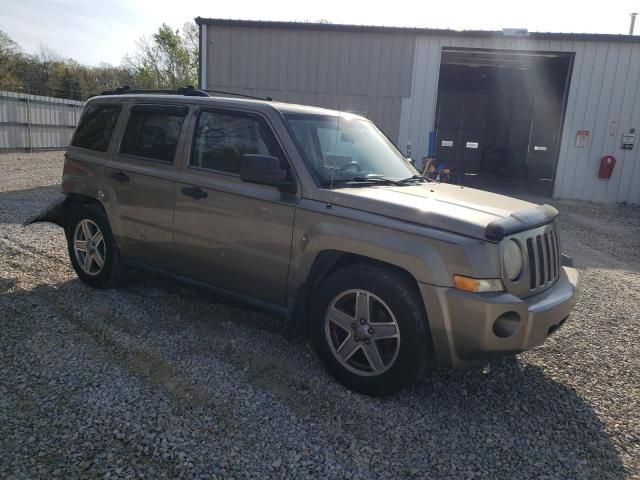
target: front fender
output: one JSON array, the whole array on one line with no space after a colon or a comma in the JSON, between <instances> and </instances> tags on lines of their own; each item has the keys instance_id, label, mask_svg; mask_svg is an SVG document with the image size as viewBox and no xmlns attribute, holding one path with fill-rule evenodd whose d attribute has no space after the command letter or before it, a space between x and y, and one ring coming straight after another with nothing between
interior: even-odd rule
<instances>
[{"instance_id":1,"label":"front fender","mask_svg":"<svg viewBox=\"0 0 640 480\"><path fill-rule=\"evenodd\" d=\"M362 226L327 221L316 224L304 233L300 240L300 255L296 270L303 276L308 272L319 254L324 251L331 250L358 255L394 265L407 271L417 280L424 283L435 284L447 283L447 268L440 252L428 245L424 240L407 237L398 232L381 229L372 229L369 225L365 227L369 234L364 238Z\"/></svg>"},{"instance_id":2,"label":"front fender","mask_svg":"<svg viewBox=\"0 0 640 480\"><path fill-rule=\"evenodd\" d=\"M369 213L357 211L333 205L329 210L324 203L304 200L297 206L292 247L292 259L287 297L289 305L293 302L300 286L305 282L318 255L328 250L353 254L393 265L406 271L418 282L438 286L452 286L453 274L490 278L497 273L499 262L494 244L452 233L411 224Z\"/></svg>"}]
</instances>

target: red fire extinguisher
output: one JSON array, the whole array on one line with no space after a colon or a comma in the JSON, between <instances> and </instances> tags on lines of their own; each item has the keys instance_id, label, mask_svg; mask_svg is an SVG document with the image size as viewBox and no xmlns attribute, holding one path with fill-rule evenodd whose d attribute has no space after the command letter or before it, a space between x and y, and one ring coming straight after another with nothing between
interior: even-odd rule
<instances>
[{"instance_id":1,"label":"red fire extinguisher","mask_svg":"<svg viewBox=\"0 0 640 480\"><path fill-rule=\"evenodd\" d=\"M599 170L598 174L598 178L608 179L611 178L612 173L616 163L616 159L610 155L606 155L601 158Z\"/></svg>"}]
</instances>

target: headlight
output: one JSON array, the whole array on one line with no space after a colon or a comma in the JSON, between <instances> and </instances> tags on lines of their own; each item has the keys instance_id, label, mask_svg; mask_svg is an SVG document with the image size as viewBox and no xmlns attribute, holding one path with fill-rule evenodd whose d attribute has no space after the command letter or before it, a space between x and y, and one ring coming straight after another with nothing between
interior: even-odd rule
<instances>
[{"instance_id":1,"label":"headlight","mask_svg":"<svg viewBox=\"0 0 640 480\"><path fill-rule=\"evenodd\" d=\"M523 256L521 246L514 240L508 240L505 244L503 250L503 264L505 273L510 280L513 281L517 280L522 271L523 263Z\"/></svg>"},{"instance_id":2,"label":"headlight","mask_svg":"<svg viewBox=\"0 0 640 480\"><path fill-rule=\"evenodd\" d=\"M504 291L503 281L499 279L477 279L454 274L454 284L457 289L476 293L483 292L499 292Z\"/></svg>"}]
</instances>

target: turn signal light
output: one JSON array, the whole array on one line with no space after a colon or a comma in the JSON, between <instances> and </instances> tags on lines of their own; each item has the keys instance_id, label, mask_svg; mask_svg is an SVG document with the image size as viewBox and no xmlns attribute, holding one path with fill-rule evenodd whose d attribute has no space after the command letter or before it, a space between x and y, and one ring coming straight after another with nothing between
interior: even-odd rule
<instances>
[{"instance_id":1,"label":"turn signal light","mask_svg":"<svg viewBox=\"0 0 640 480\"><path fill-rule=\"evenodd\" d=\"M472 292L497 292L504 291L504 287L502 281L499 279L476 279L459 275L454 275L454 284L456 289Z\"/></svg>"}]
</instances>

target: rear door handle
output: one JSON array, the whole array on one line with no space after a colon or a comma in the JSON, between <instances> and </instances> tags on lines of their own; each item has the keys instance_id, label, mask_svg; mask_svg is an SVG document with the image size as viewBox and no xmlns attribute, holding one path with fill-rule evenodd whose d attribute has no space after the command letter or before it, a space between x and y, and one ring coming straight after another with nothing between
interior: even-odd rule
<instances>
[{"instance_id":1,"label":"rear door handle","mask_svg":"<svg viewBox=\"0 0 640 480\"><path fill-rule=\"evenodd\" d=\"M115 180L121 183L126 182L130 180L130 178L126 173L122 172L113 172L115 173L111 173L110 177Z\"/></svg>"},{"instance_id":2,"label":"rear door handle","mask_svg":"<svg viewBox=\"0 0 640 480\"><path fill-rule=\"evenodd\" d=\"M198 187L182 187L181 192L185 195L189 196L197 200L202 199L208 197L208 193L200 188Z\"/></svg>"}]
</instances>

